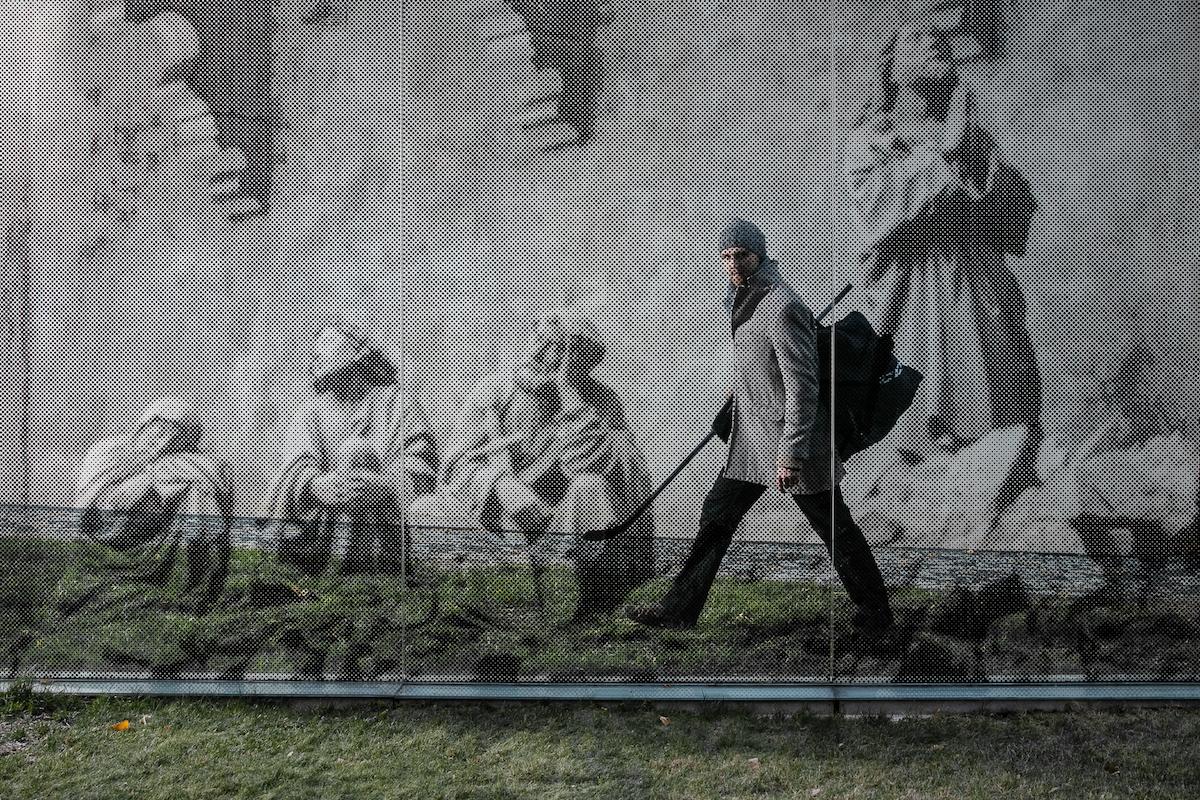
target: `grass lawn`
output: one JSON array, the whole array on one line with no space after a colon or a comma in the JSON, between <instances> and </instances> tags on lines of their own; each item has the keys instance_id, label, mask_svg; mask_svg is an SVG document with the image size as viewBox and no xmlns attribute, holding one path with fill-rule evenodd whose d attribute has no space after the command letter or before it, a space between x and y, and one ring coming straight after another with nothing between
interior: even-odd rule
<instances>
[{"instance_id":1,"label":"grass lawn","mask_svg":"<svg viewBox=\"0 0 1200 800\"><path fill-rule=\"evenodd\" d=\"M212 602L179 593L176 573L163 585L131 577L125 565L112 566L74 542L9 539L0 555L0 676L19 678L97 674L162 677L269 677L359 680L596 680L670 681L697 678L822 681L830 675L830 638L837 679L876 682L981 682L1001 675L1036 681L1063 674L1094 680L1195 680L1199 678L1200 599L1182 596L1165 602L1126 597L1065 597L1032 594L1004 579L982 590L933 592L910 588L891 592L898 623L882 640L858 636L847 623L852 609L840 589L834 594L834 626L830 627L830 589L811 584L721 576L715 584L696 630L651 631L614 614L571 622L580 592L569 569L551 566L535 583L529 565L466 566L441 563L419 565L410 586L396 574L340 575L333 568L313 577L287 571L261 551L234 550L224 590ZM664 577L638 588L628 600L641 603L662 595L667 583Z\"/></svg>"},{"instance_id":2,"label":"grass lawn","mask_svg":"<svg viewBox=\"0 0 1200 800\"><path fill-rule=\"evenodd\" d=\"M1113 712L1088 711L914 718L758 717L730 705L697 712L645 705L537 704L496 706L408 704L319 708L283 704L140 698L55 698L18 691L0 697L0 788L5 799L38 798L287 798L605 798L1043 798L1191 798L1200 782L1200 712L1174 709ZM131 722L124 733L109 728L123 719Z\"/></svg>"}]
</instances>

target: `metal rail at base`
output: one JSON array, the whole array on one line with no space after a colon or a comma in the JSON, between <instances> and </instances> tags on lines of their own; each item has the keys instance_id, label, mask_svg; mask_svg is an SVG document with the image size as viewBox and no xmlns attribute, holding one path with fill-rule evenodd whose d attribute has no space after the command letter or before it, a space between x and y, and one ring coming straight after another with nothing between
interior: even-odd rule
<instances>
[{"instance_id":1,"label":"metal rail at base","mask_svg":"<svg viewBox=\"0 0 1200 800\"><path fill-rule=\"evenodd\" d=\"M987 684L836 685L633 684L529 684L291 681L137 680L68 680L0 681L0 692L27 685L36 692L87 695L124 695L348 700L364 699L455 701L633 701L734 702L828 704L835 707L842 703L885 704L1066 702L1200 702L1200 683L1173 684L1169 683Z\"/></svg>"}]
</instances>

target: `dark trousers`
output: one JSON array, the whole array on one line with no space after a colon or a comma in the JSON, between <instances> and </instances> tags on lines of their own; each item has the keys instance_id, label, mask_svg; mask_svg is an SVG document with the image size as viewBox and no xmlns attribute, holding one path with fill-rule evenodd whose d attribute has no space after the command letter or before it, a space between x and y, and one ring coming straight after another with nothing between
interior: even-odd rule
<instances>
[{"instance_id":1,"label":"dark trousers","mask_svg":"<svg viewBox=\"0 0 1200 800\"><path fill-rule=\"evenodd\" d=\"M727 478L721 473L703 502L698 535L682 570L661 602L666 615L689 625L695 624L703 608L721 562L741 520L768 487ZM808 495L792 495L794 500L833 556L834 566L851 600L860 607L870 610L887 608L888 600L883 579L863 533L851 516L839 488L834 486L832 499L829 491ZM831 519L831 500L835 513Z\"/></svg>"}]
</instances>

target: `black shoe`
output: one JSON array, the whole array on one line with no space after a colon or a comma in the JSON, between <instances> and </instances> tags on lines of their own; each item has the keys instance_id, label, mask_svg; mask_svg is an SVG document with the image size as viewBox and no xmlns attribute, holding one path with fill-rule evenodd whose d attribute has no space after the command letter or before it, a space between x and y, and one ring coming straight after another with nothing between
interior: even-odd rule
<instances>
[{"instance_id":1,"label":"black shoe","mask_svg":"<svg viewBox=\"0 0 1200 800\"><path fill-rule=\"evenodd\" d=\"M637 606L630 605L625 607L625 615L634 622L647 626L670 629L680 629L693 627L693 625L667 615L663 606L659 603L652 603L647 605Z\"/></svg>"},{"instance_id":2,"label":"black shoe","mask_svg":"<svg viewBox=\"0 0 1200 800\"><path fill-rule=\"evenodd\" d=\"M892 627L895 621L889 605L877 608L859 607L852 618L852 623L856 629L868 633L881 633Z\"/></svg>"}]
</instances>

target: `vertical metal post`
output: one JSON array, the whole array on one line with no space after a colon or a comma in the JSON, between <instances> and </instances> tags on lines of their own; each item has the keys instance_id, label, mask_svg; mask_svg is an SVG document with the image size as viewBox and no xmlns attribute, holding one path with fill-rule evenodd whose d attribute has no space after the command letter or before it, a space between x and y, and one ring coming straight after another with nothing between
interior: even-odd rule
<instances>
[{"instance_id":1,"label":"vertical metal post","mask_svg":"<svg viewBox=\"0 0 1200 800\"><path fill-rule=\"evenodd\" d=\"M837 141L836 127L837 85L835 30L836 0L830 0L830 34L829 47L830 69L830 177L831 183L830 206L830 267L833 286L837 286L837 201L836 197ZM835 623L834 602L836 542L838 529L836 517L836 492L830 489L830 517L831 521L829 555L829 679L832 684L835 677ZM831 487L835 487L837 477L836 418L834 411L836 407L836 335L830 335L830 401L828 411L830 418L830 453L829 464ZM832 325L836 325L836 298L832 312L833 320Z\"/></svg>"}]
</instances>

